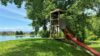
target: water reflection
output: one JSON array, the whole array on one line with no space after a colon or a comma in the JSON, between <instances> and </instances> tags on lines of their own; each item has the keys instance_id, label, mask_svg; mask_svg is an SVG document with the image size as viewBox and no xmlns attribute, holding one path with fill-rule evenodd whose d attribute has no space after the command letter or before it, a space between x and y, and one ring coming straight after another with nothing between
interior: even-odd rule
<instances>
[{"instance_id":1,"label":"water reflection","mask_svg":"<svg viewBox=\"0 0 100 56\"><path fill-rule=\"evenodd\" d=\"M34 35L30 35L30 37L36 37Z\"/></svg>"},{"instance_id":2,"label":"water reflection","mask_svg":"<svg viewBox=\"0 0 100 56\"><path fill-rule=\"evenodd\" d=\"M0 35L0 42L3 41L13 40L22 39L30 38L34 38L34 36L26 36L22 35L10 36L5 36L1 35L3 36Z\"/></svg>"},{"instance_id":3,"label":"water reflection","mask_svg":"<svg viewBox=\"0 0 100 56\"><path fill-rule=\"evenodd\" d=\"M23 38L25 36L21 35L16 35L16 38Z\"/></svg>"}]
</instances>

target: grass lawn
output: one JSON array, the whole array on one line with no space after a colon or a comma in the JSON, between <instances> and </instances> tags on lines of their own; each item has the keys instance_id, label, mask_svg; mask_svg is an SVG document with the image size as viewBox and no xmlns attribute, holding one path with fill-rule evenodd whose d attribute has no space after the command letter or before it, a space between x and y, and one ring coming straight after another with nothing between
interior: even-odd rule
<instances>
[{"instance_id":1,"label":"grass lawn","mask_svg":"<svg viewBox=\"0 0 100 56\"><path fill-rule=\"evenodd\" d=\"M72 47L71 45L61 42L55 40L47 39L26 39L24 40L16 40L12 41L0 42L0 56L90 56L90 55L81 50L77 50L77 49Z\"/></svg>"},{"instance_id":2,"label":"grass lawn","mask_svg":"<svg viewBox=\"0 0 100 56\"><path fill-rule=\"evenodd\" d=\"M96 41L90 41L90 42L94 43L88 46L90 46L99 52L100 52L100 39Z\"/></svg>"}]
</instances>

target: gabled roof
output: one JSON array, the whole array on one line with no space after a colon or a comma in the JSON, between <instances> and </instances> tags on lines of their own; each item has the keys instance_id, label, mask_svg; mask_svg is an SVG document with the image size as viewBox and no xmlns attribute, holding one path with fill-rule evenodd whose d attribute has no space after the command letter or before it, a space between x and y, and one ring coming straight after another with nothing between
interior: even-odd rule
<instances>
[{"instance_id":1,"label":"gabled roof","mask_svg":"<svg viewBox=\"0 0 100 56\"><path fill-rule=\"evenodd\" d=\"M51 14L55 14L59 12L61 14L65 13L64 12L64 10L59 9L55 9L55 10L50 12Z\"/></svg>"}]
</instances>

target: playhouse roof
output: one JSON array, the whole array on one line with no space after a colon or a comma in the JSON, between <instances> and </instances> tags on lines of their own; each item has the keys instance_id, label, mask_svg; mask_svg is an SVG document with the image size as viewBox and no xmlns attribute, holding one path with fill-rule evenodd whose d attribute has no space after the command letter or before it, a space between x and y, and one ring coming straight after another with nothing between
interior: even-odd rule
<instances>
[{"instance_id":1,"label":"playhouse roof","mask_svg":"<svg viewBox=\"0 0 100 56\"><path fill-rule=\"evenodd\" d=\"M63 15L64 11L60 9L54 9L56 10L49 12L52 14L54 14L60 12L61 15L62 13Z\"/></svg>"}]
</instances>

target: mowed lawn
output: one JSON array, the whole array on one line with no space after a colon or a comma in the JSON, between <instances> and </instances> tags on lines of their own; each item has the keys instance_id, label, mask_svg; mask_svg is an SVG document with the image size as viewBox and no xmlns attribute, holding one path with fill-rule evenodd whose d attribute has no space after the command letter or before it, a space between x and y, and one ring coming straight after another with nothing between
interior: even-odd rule
<instances>
[{"instance_id":1,"label":"mowed lawn","mask_svg":"<svg viewBox=\"0 0 100 56\"><path fill-rule=\"evenodd\" d=\"M12 41L0 42L0 56L91 56L82 50L78 50L70 45L66 43L54 40L50 39L26 39L22 40L16 40Z\"/></svg>"}]
</instances>

